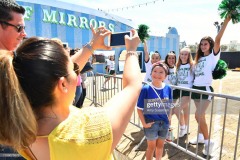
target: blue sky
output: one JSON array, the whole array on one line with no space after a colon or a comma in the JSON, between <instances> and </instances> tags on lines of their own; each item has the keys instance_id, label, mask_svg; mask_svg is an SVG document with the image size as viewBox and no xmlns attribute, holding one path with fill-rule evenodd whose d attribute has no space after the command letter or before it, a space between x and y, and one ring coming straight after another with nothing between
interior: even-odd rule
<instances>
[{"instance_id":1,"label":"blue sky","mask_svg":"<svg viewBox=\"0 0 240 160\"><path fill-rule=\"evenodd\" d=\"M153 3L151 3L155 0L124 0L119 1L109 0L58 0L67 2L74 3L91 8L105 10L105 11L114 9L119 8L124 8L122 9L108 12L128 19L132 19L136 24L145 24L149 26L152 34L160 36L164 36L168 31L168 27L175 27L180 35L180 41L186 41L187 44L194 44L199 41L202 37L207 35L215 38L217 31L216 27L212 24L216 21L222 22L224 20L221 20L218 11L218 7L222 0L157 0ZM226 30L222 39L222 44L227 44L233 40L237 40L240 44L240 23L236 24L232 24L232 22L230 22ZM124 7L133 6L137 5L139 6L132 8L126 8ZM140 5L138 4L144 4L148 3L147 5Z\"/></svg>"}]
</instances>

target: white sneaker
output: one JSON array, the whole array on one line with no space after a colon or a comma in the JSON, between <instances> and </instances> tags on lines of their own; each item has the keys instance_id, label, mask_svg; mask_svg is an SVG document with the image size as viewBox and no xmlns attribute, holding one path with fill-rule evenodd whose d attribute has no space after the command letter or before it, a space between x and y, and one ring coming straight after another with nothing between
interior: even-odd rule
<instances>
[{"instance_id":1,"label":"white sneaker","mask_svg":"<svg viewBox=\"0 0 240 160\"><path fill-rule=\"evenodd\" d=\"M198 139L198 140L197 142L197 137L195 137L195 138L189 141L189 144L195 145L198 144L204 144L204 139Z\"/></svg>"},{"instance_id":2,"label":"white sneaker","mask_svg":"<svg viewBox=\"0 0 240 160\"><path fill-rule=\"evenodd\" d=\"M170 127L167 135L166 141L170 142L174 141L175 137L173 135L172 127L171 129Z\"/></svg>"},{"instance_id":3,"label":"white sneaker","mask_svg":"<svg viewBox=\"0 0 240 160\"><path fill-rule=\"evenodd\" d=\"M210 155L210 157L213 151L213 148L214 148L214 142L211 141L209 142L209 145L206 145L204 146L203 153L205 156ZM208 147L209 146L209 148ZM208 152L208 151L210 151ZM208 150L209 149L209 150ZM208 154L209 153L209 154Z\"/></svg>"},{"instance_id":4,"label":"white sneaker","mask_svg":"<svg viewBox=\"0 0 240 160\"><path fill-rule=\"evenodd\" d=\"M179 138L181 138L185 136L186 134L187 136L187 128L183 129L180 129L179 136Z\"/></svg>"}]
</instances>

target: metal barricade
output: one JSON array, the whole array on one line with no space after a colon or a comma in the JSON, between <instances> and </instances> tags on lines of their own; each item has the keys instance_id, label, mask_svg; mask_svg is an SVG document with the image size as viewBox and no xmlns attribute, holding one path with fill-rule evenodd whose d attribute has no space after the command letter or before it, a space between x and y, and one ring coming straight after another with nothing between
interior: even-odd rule
<instances>
[{"instance_id":1,"label":"metal barricade","mask_svg":"<svg viewBox=\"0 0 240 160\"><path fill-rule=\"evenodd\" d=\"M219 159L236 159L240 157L239 150L240 146L239 141L240 115L240 97L233 96L203 91L192 89L185 88L177 86L171 86L171 87L180 91L180 98L183 91L189 91L191 97L193 93L199 93L201 96L200 101L200 105L203 102L202 95L209 95L214 97L208 108L206 112L206 119L208 126L209 139L214 140L217 146L213 153L214 158ZM122 78L118 76L114 77L106 74L96 74L92 80L92 86L89 85L88 91L89 93L92 89L92 93L87 94L88 98L93 101L94 106L102 106L112 97L122 89ZM195 119L194 113L196 108L193 100L190 100L189 107L189 123L188 125L191 129L191 133L186 135L183 139L179 137L179 133L180 129L179 125L179 121L173 115L172 121L172 125L174 129L175 140L167 143L173 146L196 159L207 159L211 157L204 157L201 151L202 151L203 146L198 144L195 147L189 144L189 139L198 134L199 130L198 124ZM137 114L137 110L136 108L129 122L142 130L142 126L140 120ZM144 136L140 142L134 149L137 150L145 139ZM110 77L110 80L106 84L105 88L102 88L104 81ZM114 78L116 79L115 86L114 88ZM177 101L181 102L181 98ZM90 77L92 78L92 74Z\"/></svg>"},{"instance_id":2,"label":"metal barricade","mask_svg":"<svg viewBox=\"0 0 240 160\"><path fill-rule=\"evenodd\" d=\"M88 71L90 72L87 72L87 80L85 81L86 91L86 96L85 98L93 102L89 105L93 105L96 106L96 98L95 100L96 94L95 96L96 92L96 86L95 88L96 83L95 78L96 80L94 73L92 71Z\"/></svg>"},{"instance_id":3,"label":"metal barricade","mask_svg":"<svg viewBox=\"0 0 240 160\"><path fill-rule=\"evenodd\" d=\"M122 78L118 76L113 77L115 76L104 74L96 73L95 76L93 73L89 74L87 79L89 82L89 84L87 88L87 93L86 98L87 98L93 102L91 103L95 105L93 106L102 106L112 97L121 90L122 90ZM106 82L105 87L103 87L103 83L108 79L110 79ZM114 82L115 80L115 84Z\"/></svg>"}]
</instances>

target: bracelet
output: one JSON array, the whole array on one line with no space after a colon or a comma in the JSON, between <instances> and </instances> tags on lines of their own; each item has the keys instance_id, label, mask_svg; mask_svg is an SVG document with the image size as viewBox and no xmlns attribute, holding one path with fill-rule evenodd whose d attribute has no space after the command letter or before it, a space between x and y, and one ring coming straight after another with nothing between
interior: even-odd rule
<instances>
[{"instance_id":1,"label":"bracelet","mask_svg":"<svg viewBox=\"0 0 240 160\"><path fill-rule=\"evenodd\" d=\"M93 48L90 44L91 43L88 43L83 46L84 47L85 47L93 54L95 50Z\"/></svg>"},{"instance_id":2,"label":"bracelet","mask_svg":"<svg viewBox=\"0 0 240 160\"><path fill-rule=\"evenodd\" d=\"M127 51L127 54L125 54L129 56L133 55L137 57L137 59L139 55L138 54L136 51Z\"/></svg>"}]
</instances>

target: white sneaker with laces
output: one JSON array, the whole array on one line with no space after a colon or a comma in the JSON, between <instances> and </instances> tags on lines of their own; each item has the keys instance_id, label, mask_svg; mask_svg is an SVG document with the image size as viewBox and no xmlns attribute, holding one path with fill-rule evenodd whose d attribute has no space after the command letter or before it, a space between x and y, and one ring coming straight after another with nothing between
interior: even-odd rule
<instances>
[{"instance_id":1,"label":"white sneaker with laces","mask_svg":"<svg viewBox=\"0 0 240 160\"><path fill-rule=\"evenodd\" d=\"M214 142L210 141L209 144L204 146L203 153L205 156L210 155L210 157L213 151L214 146ZM208 149L209 149L209 150L208 151Z\"/></svg>"},{"instance_id":2,"label":"white sneaker with laces","mask_svg":"<svg viewBox=\"0 0 240 160\"><path fill-rule=\"evenodd\" d=\"M186 134L187 136L187 128L183 129L180 129L179 136L179 138L181 138L185 136Z\"/></svg>"},{"instance_id":3,"label":"white sneaker with laces","mask_svg":"<svg viewBox=\"0 0 240 160\"><path fill-rule=\"evenodd\" d=\"M198 144L204 144L204 139L198 139L198 140L197 142L197 137L195 137L195 138L189 141L189 144L195 145Z\"/></svg>"}]
</instances>

